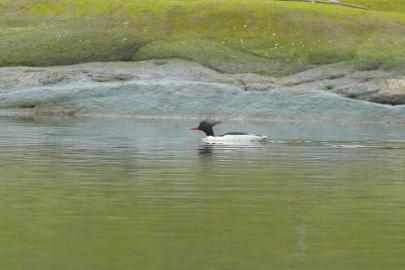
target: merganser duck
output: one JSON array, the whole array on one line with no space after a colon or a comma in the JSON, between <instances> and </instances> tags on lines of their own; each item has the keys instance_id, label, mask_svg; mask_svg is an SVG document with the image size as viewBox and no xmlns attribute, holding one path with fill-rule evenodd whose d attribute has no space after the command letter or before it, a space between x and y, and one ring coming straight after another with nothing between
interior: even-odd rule
<instances>
[{"instance_id":1,"label":"merganser duck","mask_svg":"<svg viewBox=\"0 0 405 270\"><path fill-rule=\"evenodd\" d=\"M253 134L242 132L230 132L222 135L216 136L214 134L213 127L218 124L223 122L219 121L213 121L205 120L200 123L198 127L191 128L188 130L195 131L203 131L206 135L205 141L209 143L242 143L261 142L265 142L268 138L268 136L255 135Z\"/></svg>"}]
</instances>

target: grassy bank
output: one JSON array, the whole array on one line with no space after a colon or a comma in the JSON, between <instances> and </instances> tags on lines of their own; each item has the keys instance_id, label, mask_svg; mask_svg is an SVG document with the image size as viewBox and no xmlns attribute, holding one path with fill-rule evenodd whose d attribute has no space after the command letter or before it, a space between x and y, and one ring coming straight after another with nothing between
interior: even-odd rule
<instances>
[{"instance_id":1,"label":"grassy bank","mask_svg":"<svg viewBox=\"0 0 405 270\"><path fill-rule=\"evenodd\" d=\"M316 4L301 2L266 0L195 0L187 1L159 0L151 2L144 0L33 0L0 0L0 66L19 65L53 65L95 61L136 60L179 57L196 61L221 71L232 72L284 73L293 71L309 65L345 61L351 62L360 69L385 68L396 68L405 66L405 0L345 1L366 6L370 10L361 10L326 4Z\"/></svg>"}]
</instances>

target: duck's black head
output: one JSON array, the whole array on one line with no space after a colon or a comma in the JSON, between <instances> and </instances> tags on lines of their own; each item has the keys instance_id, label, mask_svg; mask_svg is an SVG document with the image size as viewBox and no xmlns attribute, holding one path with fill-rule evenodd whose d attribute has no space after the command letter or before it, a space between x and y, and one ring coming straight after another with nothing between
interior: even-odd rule
<instances>
[{"instance_id":1,"label":"duck's black head","mask_svg":"<svg viewBox=\"0 0 405 270\"><path fill-rule=\"evenodd\" d=\"M201 122L200 123L198 127L191 128L188 130L198 130L203 131L206 135L207 136L214 136L213 127L214 126L222 122L220 121L215 121L205 120Z\"/></svg>"}]
</instances>

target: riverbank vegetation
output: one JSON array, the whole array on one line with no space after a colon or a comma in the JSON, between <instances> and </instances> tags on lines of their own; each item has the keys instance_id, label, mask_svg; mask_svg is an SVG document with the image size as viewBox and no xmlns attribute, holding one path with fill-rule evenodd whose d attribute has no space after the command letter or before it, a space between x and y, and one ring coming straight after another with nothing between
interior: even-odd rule
<instances>
[{"instance_id":1,"label":"riverbank vegetation","mask_svg":"<svg viewBox=\"0 0 405 270\"><path fill-rule=\"evenodd\" d=\"M405 0L363 0L341 1L364 6L369 10L357 9L333 5L294 1L258 0L193 0L189 1L159 0L152 1L140 0L0 0L0 66L26 65L35 66L61 65L94 61L131 61L160 58L180 58L189 59L223 72L289 73L314 64L322 64L344 61L351 63L358 69L393 68L402 68L405 64Z\"/></svg>"}]
</instances>

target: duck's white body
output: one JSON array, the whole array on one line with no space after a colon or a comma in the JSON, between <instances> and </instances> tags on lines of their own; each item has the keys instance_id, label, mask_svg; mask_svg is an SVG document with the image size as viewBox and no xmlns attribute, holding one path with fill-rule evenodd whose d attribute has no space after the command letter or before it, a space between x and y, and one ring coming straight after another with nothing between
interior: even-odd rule
<instances>
[{"instance_id":1,"label":"duck's white body","mask_svg":"<svg viewBox=\"0 0 405 270\"><path fill-rule=\"evenodd\" d=\"M215 136L212 127L222 122L205 120L200 123L198 127L190 128L189 130L197 131L196 130L202 131L206 134L206 138L202 140L208 143L219 144L247 144L257 142L264 142L268 140L268 137L266 136L255 135L253 134L241 132L233 132L218 136Z\"/></svg>"},{"instance_id":2,"label":"duck's white body","mask_svg":"<svg viewBox=\"0 0 405 270\"><path fill-rule=\"evenodd\" d=\"M267 136L263 136L251 134L234 135L230 134L224 134L226 135L218 136L208 136L202 140L208 143L216 143L220 144L227 143L241 144L257 142L265 142L268 138Z\"/></svg>"}]
</instances>

